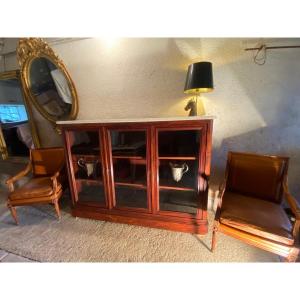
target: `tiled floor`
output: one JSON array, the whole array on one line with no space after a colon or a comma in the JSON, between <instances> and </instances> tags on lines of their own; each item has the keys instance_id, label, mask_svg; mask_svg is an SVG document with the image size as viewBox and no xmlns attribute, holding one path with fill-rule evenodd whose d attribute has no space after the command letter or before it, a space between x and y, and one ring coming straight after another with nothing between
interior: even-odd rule
<instances>
[{"instance_id":1,"label":"tiled floor","mask_svg":"<svg viewBox=\"0 0 300 300\"><path fill-rule=\"evenodd\" d=\"M36 262L36 261L29 259L25 257L19 256L12 253L10 253L0 249L0 263L5 262Z\"/></svg>"}]
</instances>

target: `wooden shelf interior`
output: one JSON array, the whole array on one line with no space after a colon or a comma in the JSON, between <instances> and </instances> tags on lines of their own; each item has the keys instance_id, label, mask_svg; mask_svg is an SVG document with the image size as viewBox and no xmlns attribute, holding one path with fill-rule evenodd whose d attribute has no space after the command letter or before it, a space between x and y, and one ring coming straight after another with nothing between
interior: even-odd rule
<instances>
[{"instance_id":1,"label":"wooden shelf interior","mask_svg":"<svg viewBox=\"0 0 300 300\"><path fill-rule=\"evenodd\" d=\"M146 189L147 189L147 185L145 184L134 183L126 182L115 182L115 186L122 186L131 188Z\"/></svg>"},{"instance_id":2,"label":"wooden shelf interior","mask_svg":"<svg viewBox=\"0 0 300 300\"><path fill-rule=\"evenodd\" d=\"M161 156L157 159L162 160L197 160L197 157L195 156Z\"/></svg>"},{"instance_id":3,"label":"wooden shelf interior","mask_svg":"<svg viewBox=\"0 0 300 300\"><path fill-rule=\"evenodd\" d=\"M193 192L197 190L194 188L182 187L168 186L160 185L159 188L161 190L168 190L183 191L193 191Z\"/></svg>"},{"instance_id":4,"label":"wooden shelf interior","mask_svg":"<svg viewBox=\"0 0 300 300\"><path fill-rule=\"evenodd\" d=\"M81 184L81 182L92 185L103 185L103 181L100 179L84 178L76 178L76 181L80 182Z\"/></svg>"},{"instance_id":5,"label":"wooden shelf interior","mask_svg":"<svg viewBox=\"0 0 300 300\"><path fill-rule=\"evenodd\" d=\"M72 159L75 163L76 162L81 158L84 158L91 161L98 160L102 159L101 158L99 153L99 155L89 154L72 154Z\"/></svg>"},{"instance_id":6,"label":"wooden shelf interior","mask_svg":"<svg viewBox=\"0 0 300 300\"><path fill-rule=\"evenodd\" d=\"M115 159L129 159L140 160L144 160L147 159L143 156L137 156L131 155L133 156L127 155L112 155L112 158Z\"/></svg>"},{"instance_id":7,"label":"wooden shelf interior","mask_svg":"<svg viewBox=\"0 0 300 300\"><path fill-rule=\"evenodd\" d=\"M197 176L198 156L198 152L194 150L198 148L199 132L195 131L189 131L167 132L163 131L159 133L159 155L158 159L159 171L159 191L165 195L165 193L178 193L181 195L197 193L197 184L196 180ZM112 157L114 172L114 182L116 195L121 190L123 191L119 200L119 204L134 205L126 202L130 201L123 195L136 195L130 190L144 190L147 195L147 180L146 176L147 164L146 154L143 146L137 147L137 151L129 151L120 147L115 148L112 153ZM84 143L74 144L72 156L73 165L76 176L76 183L79 190L79 197L85 199L90 194L93 201L94 195L103 193L102 168L98 135L94 132L88 134L91 143ZM189 167L189 171L183 175L180 181L176 182L172 177L170 162L182 164L186 163ZM96 173L92 176L88 178L85 170L80 169L77 162L81 157L87 162L93 162L98 161ZM121 136L129 146L137 142L141 144L140 140L145 137L145 132L138 132L137 141L132 133L116 133L120 139ZM138 204L139 207L144 207L145 205ZM100 197L104 198L104 194Z\"/></svg>"}]
</instances>

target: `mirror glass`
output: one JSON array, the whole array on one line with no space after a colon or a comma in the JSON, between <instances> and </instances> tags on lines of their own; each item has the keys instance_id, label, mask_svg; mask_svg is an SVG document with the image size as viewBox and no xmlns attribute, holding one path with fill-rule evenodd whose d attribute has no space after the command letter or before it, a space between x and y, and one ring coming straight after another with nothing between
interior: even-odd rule
<instances>
[{"instance_id":1,"label":"mirror glass","mask_svg":"<svg viewBox=\"0 0 300 300\"><path fill-rule=\"evenodd\" d=\"M35 147L34 146L29 120L25 106L21 85L19 79L15 78L1 79L1 73L0 76L0 158L6 159L8 157L23 157L25 158L29 156L29 150Z\"/></svg>"},{"instance_id":2,"label":"mirror glass","mask_svg":"<svg viewBox=\"0 0 300 300\"><path fill-rule=\"evenodd\" d=\"M73 101L71 92L69 88L68 81L65 75L50 59L43 57L36 57L32 62L29 69L29 87L32 94L38 104L52 117L58 120L64 119L70 114L72 107L72 103Z\"/></svg>"}]
</instances>

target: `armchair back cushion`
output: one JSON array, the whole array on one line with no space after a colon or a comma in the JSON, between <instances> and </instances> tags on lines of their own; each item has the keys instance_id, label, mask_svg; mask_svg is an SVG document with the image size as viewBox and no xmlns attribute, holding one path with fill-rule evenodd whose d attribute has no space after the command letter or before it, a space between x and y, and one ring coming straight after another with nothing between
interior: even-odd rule
<instances>
[{"instance_id":1,"label":"armchair back cushion","mask_svg":"<svg viewBox=\"0 0 300 300\"><path fill-rule=\"evenodd\" d=\"M45 148L41 149L35 149L31 150L31 158L33 175L36 176L53 176L55 172L59 171L59 169L63 166L65 161L64 150L63 148Z\"/></svg>"},{"instance_id":2,"label":"armchair back cushion","mask_svg":"<svg viewBox=\"0 0 300 300\"><path fill-rule=\"evenodd\" d=\"M265 156L253 154L238 153L234 152L229 152L227 167L228 176L226 188L228 191L259 198L277 203L281 203L283 190L282 183L287 172L288 164L288 157L279 157Z\"/></svg>"}]
</instances>

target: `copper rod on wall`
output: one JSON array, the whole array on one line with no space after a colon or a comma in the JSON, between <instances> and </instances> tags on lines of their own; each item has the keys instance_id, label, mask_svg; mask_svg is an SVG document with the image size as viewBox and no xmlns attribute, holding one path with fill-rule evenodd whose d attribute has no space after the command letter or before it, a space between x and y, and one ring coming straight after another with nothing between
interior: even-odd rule
<instances>
[{"instance_id":1,"label":"copper rod on wall","mask_svg":"<svg viewBox=\"0 0 300 300\"><path fill-rule=\"evenodd\" d=\"M300 48L300 45L295 45L297 46L271 46L267 47L266 45L265 49L267 50L268 49L280 49L295 48ZM261 47L247 48L243 50L248 51L258 50L262 49L262 45Z\"/></svg>"}]
</instances>

